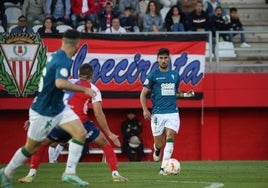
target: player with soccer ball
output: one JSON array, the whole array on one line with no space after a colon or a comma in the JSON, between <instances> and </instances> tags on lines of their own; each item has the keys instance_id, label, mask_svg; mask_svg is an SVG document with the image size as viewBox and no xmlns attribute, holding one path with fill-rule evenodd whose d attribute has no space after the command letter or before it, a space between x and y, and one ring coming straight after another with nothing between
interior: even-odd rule
<instances>
[{"instance_id":1,"label":"player with soccer ball","mask_svg":"<svg viewBox=\"0 0 268 188\"><path fill-rule=\"evenodd\" d=\"M169 175L164 169L165 162L171 159L174 147L174 136L178 133L180 125L180 120L176 101L177 97L190 97L194 96L194 91L189 91L185 93L178 91L180 80L178 72L174 70L170 70L168 66L170 61L170 51L166 48L160 48L157 53L157 61L159 65L159 68L151 72L147 77L143 84L143 88L140 95L140 100L143 111L143 115L145 119L151 121L151 128L154 139L154 150L153 157L154 161L159 161L161 157L161 150L164 146L163 154L162 163L160 168L159 175ZM149 110L146 103L146 97L148 93L151 93L152 107L152 114ZM166 138L164 143L164 138Z\"/></svg>"}]
</instances>

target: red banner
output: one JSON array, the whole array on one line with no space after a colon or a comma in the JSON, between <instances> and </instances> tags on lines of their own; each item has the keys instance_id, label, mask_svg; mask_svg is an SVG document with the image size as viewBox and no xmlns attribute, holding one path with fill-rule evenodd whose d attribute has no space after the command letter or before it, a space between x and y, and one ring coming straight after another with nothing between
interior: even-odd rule
<instances>
[{"instance_id":1,"label":"red banner","mask_svg":"<svg viewBox=\"0 0 268 188\"><path fill-rule=\"evenodd\" d=\"M142 87L142 84L149 72L157 68L156 55L158 49L164 47L169 49L171 53L171 57L170 68L179 71L181 82L180 90L185 90L192 89L197 92L202 92L202 82L205 70L205 48L206 38L201 35L194 36L186 35L187 36L179 35L130 35L96 34L84 36L81 41L81 46L77 54L74 58L74 63L72 71L72 76L77 79L79 66L84 63L90 63L94 68L94 78L93 82L104 92L108 92L110 96L126 98L131 95L114 95L111 93L139 93ZM61 36L57 36L50 38L43 38L41 39L36 36L35 40L26 42L27 40L20 38L15 39L15 36L5 36L0 43L1 48L0 57L0 72L5 76L1 76L0 82L1 86L0 97L22 97L34 95L37 90L37 86L40 76L40 72L45 65L46 57L61 47ZM18 45L22 40L24 43Z\"/></svg>"}]
</instances>

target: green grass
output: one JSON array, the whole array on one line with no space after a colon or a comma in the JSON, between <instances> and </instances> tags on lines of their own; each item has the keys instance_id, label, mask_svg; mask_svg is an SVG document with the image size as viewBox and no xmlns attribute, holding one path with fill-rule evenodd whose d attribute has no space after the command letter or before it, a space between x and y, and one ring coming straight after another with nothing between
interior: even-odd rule
<instances>
[{"instance_id":1,"label":"green grass","mask_svg":"<svg viewBox=\"0 0 268 188\"><path fill-rule=\"evenodd\" d=\"M125 162L119 163L120 173L129 178L129 182L113 182L111 176L108 165L103 163L80 163L78 166L78 175L83 179L90 183L89 188L159 188L167 187L170 188L216 188L220 187L229 188L268 188L268 161L238 161L196 162L181 162L182 170L180 174L175 176L159 176L158 173L160 163L148 162ZM19 168L16 173L13 180L13 186L16 188L62 188L76 187L71 185L61 182L61 175L65 168L65 163L59 163L57 164L41 164L37 177L34 183L22 184L18 183L17 179L26 175L28 171L28 165L25 165Z\"/></svg>"}]
</instances>

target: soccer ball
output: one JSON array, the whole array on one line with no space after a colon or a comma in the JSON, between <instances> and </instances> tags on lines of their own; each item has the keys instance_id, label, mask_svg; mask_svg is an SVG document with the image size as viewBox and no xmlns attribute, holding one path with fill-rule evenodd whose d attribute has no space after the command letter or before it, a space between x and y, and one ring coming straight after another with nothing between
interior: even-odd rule
<instances>
[{"instance_id":1,"label":"soccer ball","mask_svg":"<svg viewBox=\"0 0 268 188\"><path fill-rule=\"evenodd\" d=\"M168 175L175 175L179 173L180 173L181 169L181 166L179 161L173 158L170 159L164 162L164 164L163 168L164 172Z\"/></svg>"}]
</instances>

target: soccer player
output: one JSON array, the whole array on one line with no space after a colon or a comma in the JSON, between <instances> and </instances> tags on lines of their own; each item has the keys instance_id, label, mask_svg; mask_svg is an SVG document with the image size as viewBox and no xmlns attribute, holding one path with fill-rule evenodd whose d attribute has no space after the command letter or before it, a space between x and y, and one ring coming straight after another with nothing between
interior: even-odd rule
<instances>
[{"instance_id":1,"label":"soccer player","mask_svg":"<svg viewBox=\"0 0 268 188\"><path fill-rule=\"evenodd\" d=\"M91 102L92 104L94 114L99 124L102 128L106 134L113 142L116 146L120 147L121 145L117 135L113 134L110 130L104 113L101 105L102 99L100 90L93 84L91 82L93 78L93 68L88 64L82 64L79 70L79 79L74 79L70 80L71 82L85 87L92 88L96 95L90 102L90 98L82 93L67 92L65 96L68 104L80 118L84 125L87 131L86 141L85 145L91 142L98 145L99 147L103 149L112 174L113 181L128 181L128 179L124 177L119 174L118 169L117 158L111 145L105 137L103 133L88 119L88 113L87 115L88 107L88 103ZM36 175L38 166L45 151L45 149L41 149L37 154L32 156L31 161L30 170L27 176L23 178L19 179L19 182L25 182L29 183L33 181ZM70 135L62 129L54 128L48 136L46 146L54 142L68 142Z\"/></svg>"},{"instance_id":2,"label":"soccer player","mask_svg":"<svg viewBox=\"0 0 268 188\"><path fill-rule=\"evenodd\" d=\"M57 126L69 133L72 137L69 148L69 154L65 171L62 176L62 181L84 187L89 183L82 180L76 174L76 169L84 143L86 136L86 131L81 121L74 111L63 103L64 90L74 91L84 93L85 95L93 97L95 93L91 88L73 84L68 81L72 64L72 56L74 56L78 49L80 41L80 33L75 30L67 30L63 35L61 48L51 55L48 59L40 80L38 92L40 93L34 99L29 111L29 117L30 125L27 134L27 139L25 145L18 149L6 167L0 170L0 179L3 187L8 188L12 188L11 180L17 168L21 166L30 156L34 154L52 129Z\"/></svg>"},{"instance_id":3,"label":"soccer player","mask_svg":"<svg viewBox=\"0 0 268 188\"><path fill-rule=\"evenodd\" d=\"M143 111L143 115L145 119L151 121L151 128L154 139L154 150L153 157L154 161L159 161L162 147L164 146L163 156L162 163L160 169L159 175L166 175L163 169L163 165L165 161L170 159L172 155L174 146L174 138L176 133L178 133L180 125L180 121L176 99L178 97L190 97L194 95L193 90L186 93L180 92L178 90L180 80L179 77L179 72L169 69L168 65L170 61L170 53L168 49L164 48L159 48L157 55L157 61L159 65L159 68L149 74L143 84L144 85L140 95L140 100ZM148 108L146 102L146 97L149 92L151 92L152 108L152 115ZM164 137L166 139L164 142Z\"/></svg>"}]
</instances>

